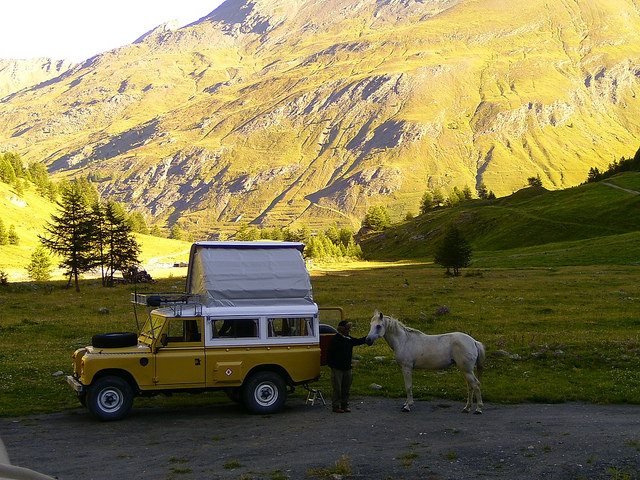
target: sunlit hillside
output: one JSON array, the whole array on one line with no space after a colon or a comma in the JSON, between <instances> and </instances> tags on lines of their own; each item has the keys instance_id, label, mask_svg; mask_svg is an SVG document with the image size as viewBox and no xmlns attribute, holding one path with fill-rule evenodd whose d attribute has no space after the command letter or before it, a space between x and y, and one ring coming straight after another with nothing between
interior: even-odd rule
<instances>
[{"instance_id":1,"label":"sunlit hillside","mask_svg":"<svg viewBox=\"0 0 640 480\"><path fill-rule=\"evenodd\" d=\"M540 176L546 189L562 189L582 182L591 166L605 168L611 161L634 154L640 132L640 11L635 0L562 1L456 0L377 1L373 0L228 0L210 15L179 30L158 29L136 43L93 58L49 82L0 100L0 145L31 160L44 161L56 175L90 175L102 193L130 204L164 227L178 222L200 236L237 229L241 222L270 226L309 224L313 229L334 221L357 227L369 205L385 204L397 220L416 211L425 190L486 187L502 197L522 188L530 176Z\"/></svg>"}]
</instances>

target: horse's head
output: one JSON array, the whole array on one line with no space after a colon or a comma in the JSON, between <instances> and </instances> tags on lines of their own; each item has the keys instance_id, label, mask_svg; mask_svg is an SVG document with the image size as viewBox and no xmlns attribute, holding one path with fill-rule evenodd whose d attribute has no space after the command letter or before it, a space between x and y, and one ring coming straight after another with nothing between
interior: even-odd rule
<instances>
[{"instance_id":1,"label":"horse's head","mask_svg":"<svg viewBox=\"0 0 640 480\"><path fill-rule=\"evenodd\" d=\"M371 346L375 340L384 336L386 330L386 326L384 318L384 315L376 310L373 315L371 321L370 326L370 330L366 338L367 345Z\"/></svg>"}]
</instances>

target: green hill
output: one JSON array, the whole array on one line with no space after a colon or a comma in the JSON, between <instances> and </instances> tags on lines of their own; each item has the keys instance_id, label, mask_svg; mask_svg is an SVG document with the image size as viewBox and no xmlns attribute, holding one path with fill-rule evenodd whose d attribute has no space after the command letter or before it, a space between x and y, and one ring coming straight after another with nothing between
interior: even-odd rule
<instances>
[{"instance_id":1,"label":"green hill","mask_svg":"<svg viewBox=\"0 0 640 480\"><path fill-rule=\"evenodd\" d=\"M559 191L548 191L542 188L526 188L509 196L490 201L474 200L452 208L435 210L363 240L363 251L368 258L378 260L415 259L430 260L448 224L456 224L474 250L472 267L619 264L640 263L640 172L627 172L597 183L591 183Z\"/></svg>"}]
</instances>

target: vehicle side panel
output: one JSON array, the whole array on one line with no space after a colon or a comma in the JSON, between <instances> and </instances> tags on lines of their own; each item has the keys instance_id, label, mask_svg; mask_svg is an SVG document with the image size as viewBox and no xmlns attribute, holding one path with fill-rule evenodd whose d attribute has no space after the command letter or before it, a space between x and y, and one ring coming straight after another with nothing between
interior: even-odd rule
<instances>
[{"instance_id":1,"label":"vehicle side panel","mask_svg":"<svg viewBox=\"0 0 640 480\"><path fill-rule=\"evenodd\" d=\"M274 346L237 347L222 347L216 348L210 347L206 349L207 377L207 387L240 386L244 380L248 372L259 366L268 365L280 366L288 373L293 383L300 383L316 379L320 374L320 350L318 345L294 345L288 346L276 345Z\"/></svg>"}]
</instances>

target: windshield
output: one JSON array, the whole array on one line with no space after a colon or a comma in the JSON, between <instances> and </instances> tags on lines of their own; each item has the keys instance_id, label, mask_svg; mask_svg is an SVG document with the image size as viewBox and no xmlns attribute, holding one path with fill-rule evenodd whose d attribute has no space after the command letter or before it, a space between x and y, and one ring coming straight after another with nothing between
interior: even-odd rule
<instances>
[{"instance_id":1,"label":"windshield","mask_svg":"<svg viewBox=\"0 0 640 480\"><path fill-rule=\"evenodd\" d=\"M147 319L141 330L139 337L140 342L150 345L154 339L158 337L161 330L163 326L165 321L165 317L152 314Z\"/></svg>"}]
</instances>

